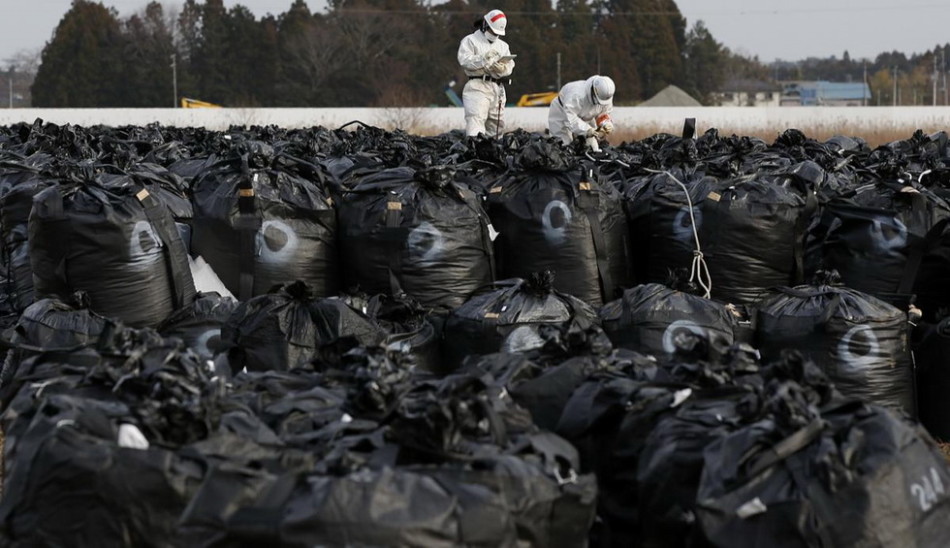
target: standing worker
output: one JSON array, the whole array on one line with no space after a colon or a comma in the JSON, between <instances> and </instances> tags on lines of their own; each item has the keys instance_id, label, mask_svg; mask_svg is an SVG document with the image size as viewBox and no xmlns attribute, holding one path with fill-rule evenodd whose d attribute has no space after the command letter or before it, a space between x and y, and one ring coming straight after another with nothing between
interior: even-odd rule
<instances>
[{"instance_id":1,"label":"standing worker","mask_svg":"<svg viewBox=\"0 0 950 548\"><path fill-rule=\"evenodd\" d=\"M598 141L613 131L614 127L610 118L615 90L615 82L607 76L596 75L584 80L572 81L562 87L557 98L551 104L549 110L549 131L566 145L570 144L576 136L586 138L587 145L594 151L600 150Z\"/></svg>"},{"instance_id":2,"label":"standing worker","mask_svg":"<svg viewBox=\"0 0 950 548\"><path fill-rule=\"evenodd\" d=\"M462 96L466 125L466 135L471 136L483 133L497 137L504 126L503 118L506 98L504 83L509 79L515 64L508 44L499 37L504 36L507 23L505 14L500 10L495 9L490 11L476 23L477 30L462 39L458 52L458 61L469 79L464 87Z\"/></svg>"}]
</instances>

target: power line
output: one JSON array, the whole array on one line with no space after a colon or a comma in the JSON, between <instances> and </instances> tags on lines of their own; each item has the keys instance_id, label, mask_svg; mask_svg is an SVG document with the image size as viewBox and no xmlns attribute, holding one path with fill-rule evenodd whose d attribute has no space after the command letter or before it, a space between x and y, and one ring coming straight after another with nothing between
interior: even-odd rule
<instances>
[{"instance_id":1,"label":"power line","mask_svg":"<svg viewBox=\"0 0 950 548\"><path fill-rule=\"evenodd\" d=\"M858 10L852 7L788 8L738 9L716 9L696 11L691 14L695 19L699 16L774 15L829 13L857 13L899 11L911 9L936 9L950 12L950 4L928 4L891 6L863 7ZM365 8L343 8L323 13L336 15L345 14L417 15L425 12L442 15L483 15L485 10L439 10L437 5L432 7L409 10L396 10ZM683 16L682 11L658 10L645 10L641 11L617 11L602 13L602 15L617 16L651 16L660 17ZM506 10L505 14L519 16L565 15L570 16L597 15L597 10L562 12L553 9L549 11L522 11Z\"/></svg>"}]
</instances>

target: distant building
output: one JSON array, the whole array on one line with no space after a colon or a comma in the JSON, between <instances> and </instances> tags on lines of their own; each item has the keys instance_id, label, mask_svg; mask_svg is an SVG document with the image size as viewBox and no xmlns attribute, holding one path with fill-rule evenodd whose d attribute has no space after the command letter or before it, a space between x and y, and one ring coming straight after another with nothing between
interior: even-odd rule
<instances>
[{"instance_id":1,"label":"distant building","mask_svg":"<svg viewBox=\"0 0 950 548\"><path fill-rule=\"evenodd\" d=\"M862 106L870 103L871 95L870 88L866 83L860 82L797 81L784 82L781 98L781 106Z\"/></svg>"},{"instance_id":2,"label":"distant building","mask_svg":"<svg viewBox=\"0 0 950 548\"><path fill-rule=\"evenodd\" d=\"M702 106L702 104L680 88L674 85L669 85L649 99L637 105L643 107L695 107Z\"/></svg>"},{"instance_id":3,"label":"distant building","mask_svg":"<svg viewBox=\"0 0 950 548\"><path fill-rule=\"evenodd\" d=\"M777 84L760 80L744 79L730 79L721 86L721 91L716 93L714 99L719 106L742 106L761 107L780 106L780 100L782 93L782 87Z\"/></svg>"}]
</instances>

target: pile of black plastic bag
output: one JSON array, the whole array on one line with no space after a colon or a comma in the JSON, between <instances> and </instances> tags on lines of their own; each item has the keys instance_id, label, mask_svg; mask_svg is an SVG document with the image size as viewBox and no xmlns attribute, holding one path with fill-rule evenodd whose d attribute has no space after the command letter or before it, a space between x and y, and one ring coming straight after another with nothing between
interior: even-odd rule
<instances>
[{"instance_id":1,"label":"pile of black plastic bag","mask_svg":"<svg viewBox=\"0 0 950 548\"><path fill-rule=\"evenodd\" d=\"M791 129L771 143L747 137L661 135L592 152L521 130L493 139L450 133L427 138L355 124L337 130L239 126L223 132L161 127L84 128L39 122L0 128L0 425L5 433L0 538L11 546L462 546L950 546L950 469L934 438L950 440L950 416L941 404L950 390L950 225L950 145L946 133L923 134L873 149L857 138L837 137L821 143Z\"/></svg>"}]
</instances>

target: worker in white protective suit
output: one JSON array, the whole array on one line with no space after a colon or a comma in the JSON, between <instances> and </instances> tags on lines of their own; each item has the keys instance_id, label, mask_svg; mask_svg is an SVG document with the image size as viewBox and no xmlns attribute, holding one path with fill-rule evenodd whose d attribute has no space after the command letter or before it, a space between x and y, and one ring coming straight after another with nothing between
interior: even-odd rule
<instances>
[{"instance_id":1,"label":"worker in white protective suit","mask_svg":"<svg viewBox=\"0 0 950 548\"><path fill-rule=\"evenodd\" d=\"M568 145L577 137L586 138L586 143L593 151L600 151L599 142L615 129L610 116L612 111L614 94L616 89L614 81L607 76L595 75L585 80L573 81L566 84L562 87L557 98L549 106L548 128L552 135L560 138L563 144Z\"/></svg>"},{"instance_id":2,"label":"worker in white protective suit","mask_svg":"<svg viewBox=\"0 0 950 548\"><path fill-rule=\"evenodd\" d=\"M458 52L458 61L468 78L462 94L466 126L466 135L473 136L483 133L498 137L505 126L503 121L506 98L504 83L507 83L515 65L509 46L500 37L505 35L507 20L505 14L500 10L495 9L488 12L477 23L477 30L462 39Z\"/></svg>"}]
</instances>

